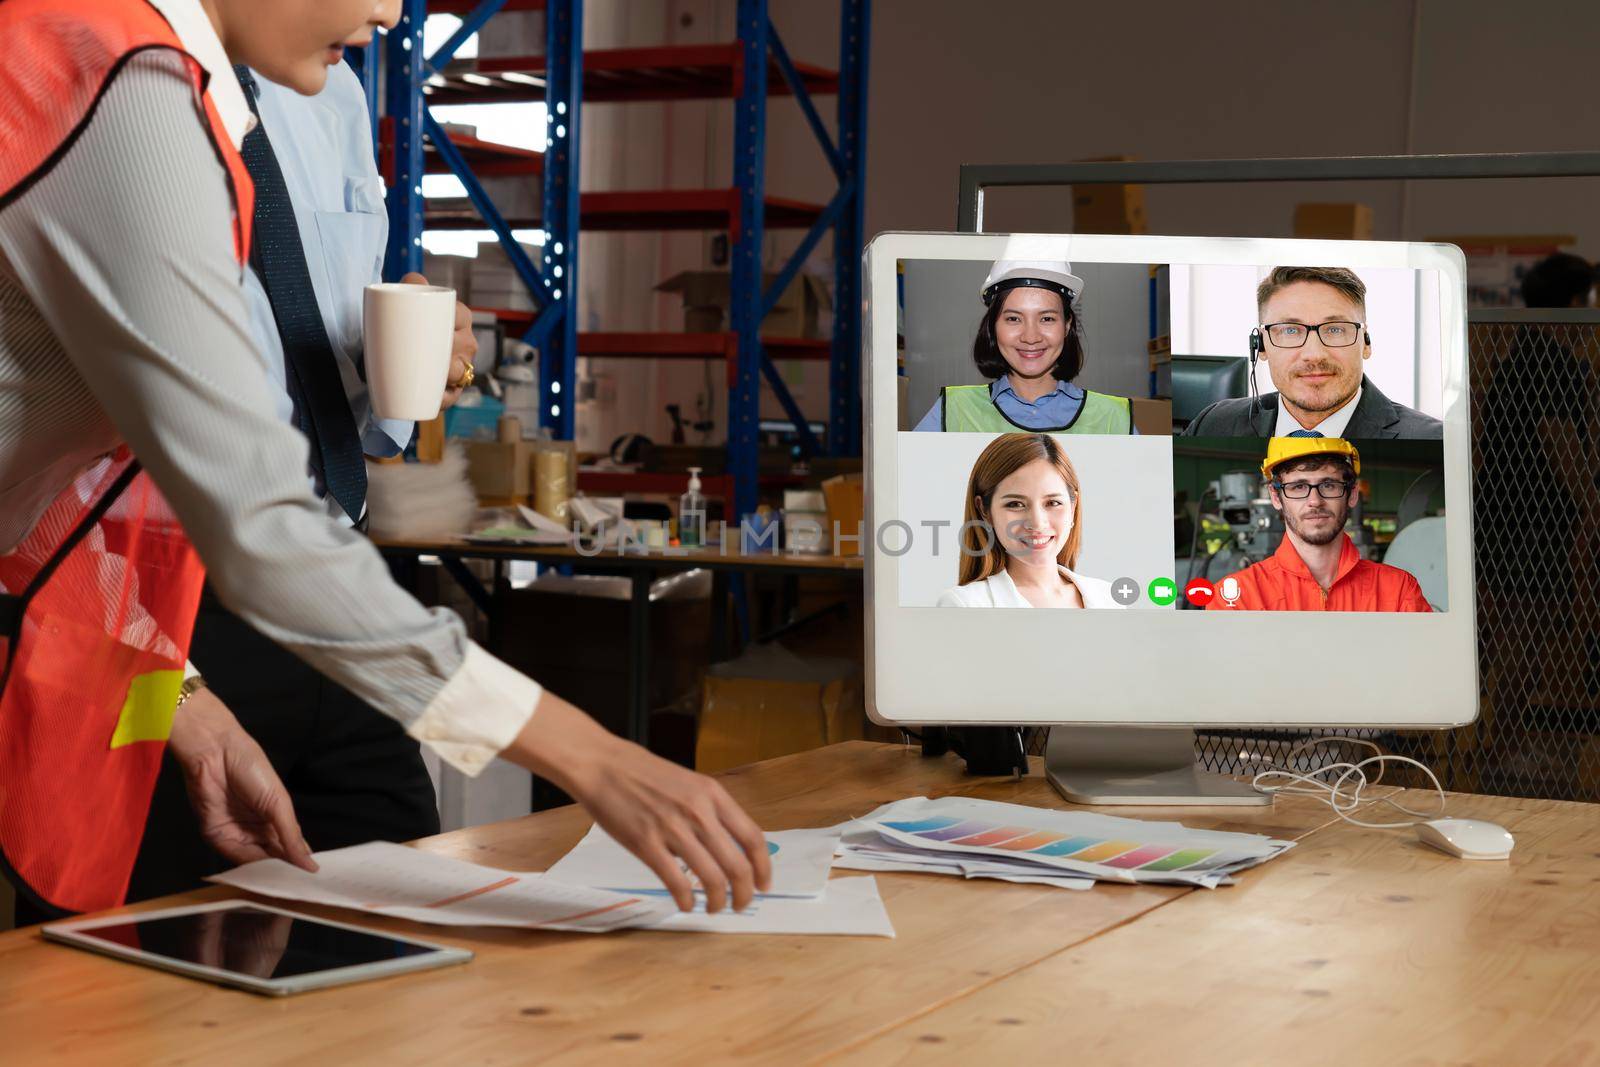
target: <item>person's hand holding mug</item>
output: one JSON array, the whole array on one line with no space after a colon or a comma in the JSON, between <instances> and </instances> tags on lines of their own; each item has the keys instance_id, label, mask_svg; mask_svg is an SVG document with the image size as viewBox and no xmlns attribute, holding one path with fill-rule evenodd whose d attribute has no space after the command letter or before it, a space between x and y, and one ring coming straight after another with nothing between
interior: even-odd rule
<instances>
[{"instance_id":1,"label":"person's hand holding mug","mask_svg":"<svg viewBox=\"0 0 1600 1067\"><path fill-rule=\"evenodd\" d=\"M442 403L442 408L449 408L458 400L463 390L471 381L468 372L473 366L478 344L472 328L472 312L466 305L456 300L454 315L454 331L451 344L449 369L446 380ZM401 279L401 284L430 285L425 276L417 272L410 272Z\"/></svg>"},{"instance_id":2,"label":"person's hand holding mug","mask_svg":"<svg viewBox=\"0 0 1600 1067\"><path fill-rule=\"evenodd\" d=\"M364 291L363 322L366 377L372 409L381 418L424 422L437 417L447 397L453 401L470 379L470 357L475 344L470 331L470 312L457 302L455 290L414 281L368 285ZM422 275L412 274L407 279L421 279Z\"/></svg>"}]
</instances>

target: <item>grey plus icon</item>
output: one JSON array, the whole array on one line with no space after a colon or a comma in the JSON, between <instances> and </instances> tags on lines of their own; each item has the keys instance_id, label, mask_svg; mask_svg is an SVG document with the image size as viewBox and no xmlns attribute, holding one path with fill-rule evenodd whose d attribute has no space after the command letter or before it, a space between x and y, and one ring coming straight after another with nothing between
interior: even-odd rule
<instances>
[{"instance_id":1,"label":"grey plus icon","mask_svg":"<svg viewBox=\"0 0 1600 1067\"><path fill-rule=\"evenodd\" d=\"M1130 606L1138 600L1140 595L1140 586L1130 578L1123 577L1115 579L1111 584L1111 593L1115 601L1121 606Z\"/></svg>"}]
</instances>

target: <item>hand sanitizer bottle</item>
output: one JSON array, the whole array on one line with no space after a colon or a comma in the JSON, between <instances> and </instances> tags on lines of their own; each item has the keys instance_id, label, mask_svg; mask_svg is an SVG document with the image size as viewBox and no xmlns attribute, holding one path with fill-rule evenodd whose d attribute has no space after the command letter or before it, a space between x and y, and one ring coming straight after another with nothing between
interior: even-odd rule
<instances>
[{"instance_id":1,"label":"hand sanitizer bottle","mask_svg":"<svg viewBox=\"0 0 1600 1067\"><path fill-rule=\"evenodd\" d=\"M699 476L701 468L691 466L688 489L680 498L679 525L679 545L685 548L697 548L705 545L706 505Z\"/></svg>"}]
</instances>

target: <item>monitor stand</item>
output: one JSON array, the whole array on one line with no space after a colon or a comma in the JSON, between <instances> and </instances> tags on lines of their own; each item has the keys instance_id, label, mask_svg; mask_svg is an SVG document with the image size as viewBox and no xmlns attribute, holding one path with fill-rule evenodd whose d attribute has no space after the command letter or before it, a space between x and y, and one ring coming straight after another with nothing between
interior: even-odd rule
<instances>
[{"instance_id":1,"label":"monitor stand","mask_svg":"<svg viewBox=\"0 0 1600 1067\"><path fill-rule=\"evenodd\" d=\"M1254 790L1250 784L1199 768L1196 760L1193 728L1056 726L1050 729L1045 758L1045 772L1052 786L1068 800L1089 805L1214 806L1269 806L1272 797Z\"/></svg>"}]
</instances>

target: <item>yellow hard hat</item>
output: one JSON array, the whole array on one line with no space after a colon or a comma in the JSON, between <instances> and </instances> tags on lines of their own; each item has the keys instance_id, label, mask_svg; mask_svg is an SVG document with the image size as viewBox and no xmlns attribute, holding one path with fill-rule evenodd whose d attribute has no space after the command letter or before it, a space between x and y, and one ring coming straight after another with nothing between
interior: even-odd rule
<instances>
[{"instance_id":1,"label":"yellow hard hat","mask_svg":"<svg viewBox=\"0 0 1600 1067\"><path fill-rule=\"evenodd\" d=\"M1272 437L1269 442L1267 452L1261 466L1262 476L1271 479L1275 468L1287 461L1310 455L1329 454L1346 456L1351 460L1355 474L1360 475L1360 458L1358 450L1345 439L1338 437Z\"/></svg>"}]
</instances>

